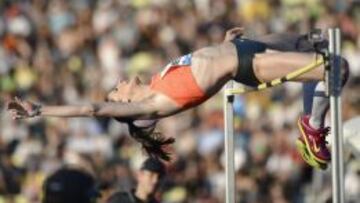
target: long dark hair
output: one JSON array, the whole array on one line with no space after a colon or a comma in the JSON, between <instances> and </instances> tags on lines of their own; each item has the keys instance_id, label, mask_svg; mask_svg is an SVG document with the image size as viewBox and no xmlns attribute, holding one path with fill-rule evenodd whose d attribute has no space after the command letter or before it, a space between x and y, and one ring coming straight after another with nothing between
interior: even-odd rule
<instances>
[{"instance_id":1,"label":"long dark hair","mask_svg":"<svg viewBox=\"0 0 360 203\"><path fill-rule=\"evenodd\" d=\"M125 121L120 119L114 118L120 122L124 122L128 124L129 132L130 136L140 143L147 154L151 157L168 161L171 159L170 154L166 149L167 147L175 142L175 138L168 138L164 137L162 133L155 131L157 122L156 120L146 121L128 121L130 120Z\"/></svg>"}]
</instances>

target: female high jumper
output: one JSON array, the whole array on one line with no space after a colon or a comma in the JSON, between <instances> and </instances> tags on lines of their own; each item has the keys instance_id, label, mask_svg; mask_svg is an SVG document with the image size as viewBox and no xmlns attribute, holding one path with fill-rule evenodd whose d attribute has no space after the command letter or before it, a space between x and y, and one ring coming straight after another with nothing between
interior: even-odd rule
<instances>
[{"instance_id":1,"label":"female high jumper","mask_svg":"<svg viewBox=\"0 0 360 203\"><path fill-rule=\"evenodd\" d=\"M119 82L113 90L107 95L107 102L82 105L73 105L51 106L35 104L28 101L23 101L16 99L8 103L8 109L14 119L21 119L39 116L74 117L115 117L118 121L128 123L130 127L130 134L135 135L144 144L153 130L155 121L147 126L139 126L133 121L144 120L154 120L173 115L199 105L214 95L231 79L248 86L255 86L283 76L313 62L319 55L307 42L302 35L279 34L269 35L253 40L240 37L243 33L243 28L237 27L227 31L224 41L220 44L203 48L189 54L182 56L165 66L161 72L153 76L150 84L143 84L137 76L127 81ZM305 161L312 166L326 165L331 158L325 139L329 128L324 128L324 116L328 110L329 102L324 93L325 87L323 80L324 76L324 64L319 67L294 79L301 82L314 81L320 81L315 88L311 115L300 116L298 122L301 134L297 141L301 145L299 149ZM167 157L159 147L173 142L172 138L156 140L145 148L151 154L160 154L162 158ZM346 74L348 69L346 60L341 59L341 65L344 69L343 74Z\"/></svg>"}]
</instances>

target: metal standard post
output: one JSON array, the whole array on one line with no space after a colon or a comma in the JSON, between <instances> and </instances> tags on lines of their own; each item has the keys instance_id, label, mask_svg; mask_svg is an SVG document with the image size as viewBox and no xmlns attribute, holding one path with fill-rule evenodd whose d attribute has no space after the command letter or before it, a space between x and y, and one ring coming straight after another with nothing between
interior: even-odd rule
<instances>
[{"instance_id":1,"label":"metal standard post","mask_svg":"<svg viewBox=\"0 0 360 203\"><path fill-rule=\"evenodd\" d=\"M333 203L344 203L345 200L344 195L344 173L343 150L343 137L341 111L341 99L340 95L341 91L340 49L340 32L339 27L335 29L329 29L328 33L329 35L329 49L331 57L331 67L329 76L328 80L330 89L330 99L331 121L332 147L332 185Z\"/></svg>"},{"instance_id":2,"label":"metal standard post","mask_svg":"<svg viewBox=\"0 0 360 203\"><path fill-rule=\"evenodd\" d=\"M235 203L235 181L234 158L234 138L233 111L233 107L234 95L227 95L225 90L224 99L224 114L225 124L224 128L225 132L225 155L226 159L225 164L226 186L226 203ZM228 89L232 89L233 85L233 81L229 81L226 86L225 88Z\"/></svg>"}]
</instances>

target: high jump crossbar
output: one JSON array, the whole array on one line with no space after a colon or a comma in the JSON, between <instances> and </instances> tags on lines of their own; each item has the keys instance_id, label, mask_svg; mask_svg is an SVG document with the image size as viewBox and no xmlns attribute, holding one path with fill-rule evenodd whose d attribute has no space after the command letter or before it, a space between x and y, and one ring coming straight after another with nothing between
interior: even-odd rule
<instances>
[{"instance_id":1,"label":"high jump crossbar","mask_svg":"<svg viewBox=\"0 0 360 203\"><path fill-rule=\"evenodd\" d=\"M330 102L331 125L332 145L332 185L333 203L344 203L344 174L342 129L341 108L341 99L340 95L341 91L340 56L341 37L339 28L332 28L328 30L329 40L329 50L330 58L329 60L330 68L325 70L325 80L329 88ZM234 138L233 109L234 95L254 91L260 90L279 85L286 81L291 80L314 69L324 62L322 60L317 60L311 64L289 74L281 78L276 79L270 82L261 84L254 88L241 88L233 89L233 81L229 81L225 87L224 96L224 119L225 123L224 127L225 135L225 159L226 193L225 198L227 203L235 203L236 196L234 159Z\"/></svg>"}]
</instances>

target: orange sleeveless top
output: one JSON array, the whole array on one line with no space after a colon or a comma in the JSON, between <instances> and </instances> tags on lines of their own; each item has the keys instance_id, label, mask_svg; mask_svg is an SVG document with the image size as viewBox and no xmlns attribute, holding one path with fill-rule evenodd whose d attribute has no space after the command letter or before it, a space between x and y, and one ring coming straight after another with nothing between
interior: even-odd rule
<instances>
[{"instance_id":1,"label":"orange sleeveless top","mask_svg":"<svg viewBox=\"0 0 360 203\"><path fill-rule=\"evenodd\" d=\"M168 66L164 75L160 74L153 76L151 81L150 88L154 90L162 93L170 98L176 102L179 106L184 107L188 107L196 105L206 100L208 98L203 91L198 85L193 77L190 65L170 65L170 69Z\"/></svg>"}]
</instances>

